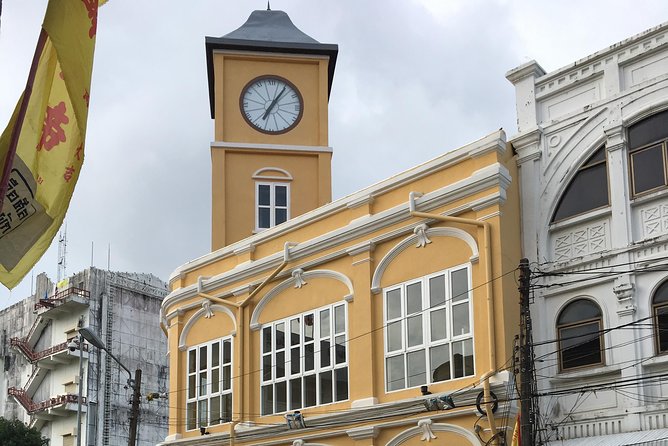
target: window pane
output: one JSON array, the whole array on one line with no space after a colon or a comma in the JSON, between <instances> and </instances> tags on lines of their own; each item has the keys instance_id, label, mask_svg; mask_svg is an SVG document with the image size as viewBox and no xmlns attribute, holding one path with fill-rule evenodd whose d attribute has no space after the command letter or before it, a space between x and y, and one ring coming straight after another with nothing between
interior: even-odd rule
<instances>
[{"instance_id":1,"label":"window pane","mask_svg":"<svg viewBox=\"0 0 668 446\"><path fill-rule=\"evenodd\" d=\"M435 341L440 340L447 338L447 327L446 308L441 309L430 312L430 323L431 341Z\"/></svg>"},{"instance_id":2,"label":"window pane","mask_svg":"<svg viewBox=\"0 0 668 446\"><path fill-rule=\"evenodd\" d=\"M406 287L406 313L407 315L422 311L422 303L421 282L411 284Z\"/></svg>"},{"instance_id":3,"label":"window pane","mask_svg":"<svg viewBox=\"0 0 668 446\"><path fill-rule=\"evenodd\" d=\"M314 345L315 344L311 343L304 346L305 353L304 354L304 370L306 371L310 371L314 369L314 357L315 359L314 351Z\"/></svg>"},{"instance_id":4,"label":"window pane","mask_svg":"<svg viewBox=\"0 0 668 446\"><path fill-rule=\"evenodd\" d=\"M335 370L335 390L336 388L335 399L337 401L342 401L348 399L348 368L343 368Z\"/></svg>"},{"instance_id":5,"label":"window pane","mask_svg":"<svg viewBox=\"0 0 668 446\"><path fill-rule=\"evenodd\" d=\"M320 343L320 367L329 367L331 364L330 340L322 340Z\"/></svg>"},{"instance_id":6,"label":"window pane","mask_svg":"<svg viewBox=\"0 0 668 446\"><path fill-rule=\"evenodd\" d=\"M452 344L453 354L454 378L459 378L465 376L469 376L473 374L473 355L472 340L463 340L465 341L455 342Z\"/></svg>"},{"instance_id":7,"label":"window pane","mask_svg":"<svg viewBox=\"0 0 668 446\"><path fill-rule=\"evenodd\" d=\"M663 149L661 145L657 145L631 154L634 191L636 194L656 188L665 185L663 157Z\"/></svg>"},{"instance_id":8,"label":"window pane","mask_svg":"<svg viewBox=\"0 0 668 446\"><path fill-rule=\"evenodd\" d=\"M202 400L198 402L198 422L200 426L207 426L208 424L208 412L207 408L208 404L208 400Z\"/></svg>"},{"instance_id":9,"label":"window pane","mask_svg":"<svg viewBox=\"0 0 668 446\"><path fill-rule=\"evenodd\" d=\"M420 350L418 351L407 353L408 373L408 387L413 387L426 384L426 373L425 350Z\"/></svg>"},{"instance_id":10,"label":"window pane","mask_svg":"<svg viewBox=\"0 0 668 446\"><path fill-rule=\"evenodd\" d=\"M223 342L223 363L226 364L231 362L231 342L228 340L224 341Z\"/></svg>"},{"instance_id":11,"label":"window pane","mask_svg":"<svg viewBox=\"0 0 668 446\"><path fill-rule=\"evenodd\" d=\"M387 317L388 320L392 320L401 317L401 289L396 289L386 293Z\"/></svg>"},{"instance_id":12,"label":"window pane","mask_svg":"<svg viewBox=\"0 0 668 446\"><path fill-rule=\"evenodd\" d=\"M199 395L205 395L209 393L208 384L207 373L205 372L200 372L199 375Z\"/></svg>"},{"instance_id":13,"label":"window pane","mask_svg":"<svg viewBox=\"0 0 668 446\"><path fill-rule=\"evenodd\" d=\"M218 393L220 389L220 368L216 368L211 370L211 393Z\"/></svg>"},{"instance_id":14,"label":"window pane","mask_svg":"<svg viewBox=\"0 0 668 446\"><path fill-rule=\"evenodd\" d=\"M460 269L451 273L451 298L453 302L455 302L463 300L468 299L468 274L467 269Z\"/></svg>"},{"instance_id":15,"label":"window pane","mask_svg":"<svg viewBox=\"0 0 668 446\"><path fill-rule=\"evenodd\" d=\"M288 220L287 219L287 209L284 209L279 208L275 209L275 224L277 225L283 223Z\"/></svg>"},{"instance_id":16,"label":"window pane","mask_svg":"<svg viewBox=\"0 0 668 446\"><path fill-rule=\"evenodd\" d=\"M222 407L221 422L230 422L232 419L232 394L226 394L222 396Z\"/></svg>"},{"instance_id":17,"label":"window pane","mask_svg":"<svg viewBox=\"0 0 668 446\"><path fill-rule=\"evenodd\" d=\"M268 206L271 204L270 201L270 186L268 185L258 185L258 204L264 206Z\"/></svg>"},{"instance_id":18,"label":"window pane","mask_svg":"<svg viewBox=\"0 0 668 446\"><path fill-rule=\"evenodd\" d=\"M197 396L196 393L196 375L194 374L189 376L188 381L188 398L194 398Z\"/></svg>"},{"instance_id":19,"label":"window pane","mask_svg":"<svg viewBox=\"0 0 668 446\"><path fill-rule=\"evenodd\" d=\"M308 342L313 340L314 332L314 315L312 314L308 314L304 316L304 342Z\"/></svg>"},{"instance_id":20,"label":"window pane","mask_svg":"<svg viewBox=\"0 0 668 446\"><path fill-rule=\"evenodd\" d=\"M402 327L400 319L399 321L389 323L387 326L387 336L388 352L399 350L402 348Z\"/></svg>"},{"instance_id":21,"label":"window pane","mask_svg":"<svg viewBox=\"0 0 668 446\"><path fill-rule=\"evenodd\" d=\"M231 387L231 365L227 365L223 367L223 390L229 390Z\"/></svg>"},{"instance_id":22,"label":"window pane","mask_svg":"<svg viewBox=\"0 0 668 446\"><path fill-rule=\"evenodd\" d=\"M285 347L285 324L283 323L278 323L280 324L276 324L276 330L275 334L276 338L276 347L275 347L277 350L282 349Z\"/></svg>"},{"instance_id":23,"label":"window pane","mask_svg":"<svg viewBox=\"0 0 668 446\"><path fill-rule=\"evenodd\" d=\"M262 349L263 353L267 353L271 351L272 350L271 331L271 327L267 327L263 328L263 347Z\"/></svg>"},{"instance_id":24,"label":"window pane","mask_svg":"<svg viewBox=\"0 0 668 446\"><path fill-rule=\"evenodd\" d=\"M562 369L566 369L602 363L602 357L600 339L600 328L599 321L592 322L567 328L563 328L559 330L561 355L562 361Z\"/></svg>"},{"instance_id":25,"label":"window pane","mask_svg":"<svg viewBox=\"0 0 668 446\"><path fill-rule=\"evenodd\" d=\"M668 114L668 112L664 112L658 113L643 120L629 127L628 133L629 137L629 146L632 148L640 147L668 136L668 126L666 125Z\"/></svg>"},{"instance_id":26,"label":"window pane","mask_svg":"<svg viewBox=\"0 0 668 446\"><path fill-rule=\"evenodd\" d=\"M292 348L291 349L291 372L292 374L299 373L300 371L300 364L301 360L300 355L300 348L298 347L294 347Z\"/></svg>"},{"instance_id":27,"label":"window pane","mask_svg":"<svg viewBox=\"0 0 668 446\"><path fill-rule=\"evenodd\" d=\"M335 363L338 364L346 362L346 351L345 336L341 335L336 337L335 340L336 344L335 345Z\"/></svg>"},{"instance_id":28,"label":"window pane","mask_svg":"<svg viewBox=\"0 0 668 446\"><path fill-rule=\"evenodd\" d=\"M287 384L284 380L283 382L279 382L275 384L275 412L285 412L287 409Z\"/></svg>"},{"instance_id":29,"label":"window pane","mask_svg":"<svg viewBox=\"0 0 668 446\"><path fill-rule=\"evenodd\" d=\"M397 355L399 356L390 357L386 359L387 387L388 391L396 390L405 388L404 355Z\"/></svg>"},{"instance_id":30,"label":"window pane","mask_svg":"<svg viewBox=\"0 0 668 446\"><path fill-rule=\"evenodd\" d=\"M591 210L596 209L609 204L608 193L608 188L607 167L605 163L580 170L571 181L562 196L556 210L552 221L556 221Z\"/></svg>"},{"instance_id":31,"label":"window pane","mask_svg":"<svg viewBox=\"0 0 668 446\"><path fill-rule=\"evenodd\" d=\"M301 378L298 378L290 380L290 409L293 410L298 409L302 407L302 401L301 396L302 392L301 385Z\"/></svg>"},{"instance_id":32,"label":"window pane","mask_svg":"<svg viewBox=\"0 0 668 446\"><path fill-rule=\"evenodd\" d=\"M430 348L430 371L432 382L436 382L448 380L451 378L449 345L447 344Z\"/></svg>"},{"instance_id":33,"label":"window pane","mask_svg":"<svg viewBox=\"0 0 668 446\"><path fill-rule=\"evenodd\" d=\"M258 228L268 228L271 226L270 219L270 208L259 207L258 212Z\"/></svg>"},{"instance_id":34,"label":"window pane","mask_svg":"<svg viewBox=\"0 0 668 446\"><path fill-rule=\"evenodd\" d=\"M601 317L601 310L595 303L587 299L578 299L570 303L563 309L558 318L558 324L561 325L571 324L577 322Z\"/></svg>"},{"instance_id":35,"label":"window pane","mask_svg":"<svg viewBox=\"0 0 668 446\"><path fill-rule=\"evenodd\" d=\"M282 186L276 185L275 188L275 205L278 206L283 206L283 207L287 206L287 188L286 186Z\"/></svg>"},{"instance_id":36,"label":"window pane","mask_svg":"<svg viewBox=\"0 0 668 446\"><path fill-rule=\"evenodd\" d=\"M189 430L196 429L197 427L197 417L196 402L189 402L191 403L187 403L187 429Z\"/></svg>"},{"instance_id":37,"label":"window pane","mask_svg":"<svg viewBox=\"0 0 668 446\"><path fill-rule=\"evenodd\" d=\"M273 413L273 385L268 385L266 386L262 386L261 391L261 411L262 415L267 415Z\"/></svg>"},{"instance_id":38,"label":"window pane","mask_svg":"<svg viewBox=\"0 0 668 446\"><path fill-rule=\"evenodd\" d=\"M219 366L220 362L220 344L221 343L217 342L212 344L211 349L211 367L215 367Z\"/></svg>"},{"instance_id":39,"label":"window pane","mask_svg":"<svg viewBox=\"0 0 668 446\"><path fill-rule=\"evenodd\" d=\"M275 372L276 378L281 378L285 376L285 352L283 351L281 352L277 352L276 355L276 370Z\"/></svg>"},{"instance_id":40,"label":"window pane","mask_svg":"<svg viewBox=\"0 0 668 446\"><path fill-rule=\"evenodd\" d=\"M408 336L407 343L408 347L414 347L412 346L422 345L423 341L422 314L418 314L407 319L407 332Z\"/></svg>"},{"instance_id":41,"label":"window pane","mask_svg":"<svg viewBox=\"0 0 668 446\"><path fill-rule=\"evenodd\" d=\"M320 311L320 336L321 338L330 336L330 314L329 309Z\"/></svg>"},{"instance_id":42,"label":"window pane","mask_svg":"<svg viewBox=\"0 0 668 446\"><path fill-rule=\"evenodd\" d=\"M344 333L345 331L345 306L341 305L334 308L335 330L335 334Z\"/></svg>"},{"instance_id":43,"label":"window pane","mask_svg":"<svg viewBox=\"0 0 668 446\"><path fill-rule=\"evenodd\" d=\"M656 325L658 341L658 346L659 352L663 352L668 351L668 306L663 306L655 308L656 318Z\"/></svg>"},{"instance_id":44,"label":"window pane","mask_svg":"<svg viewBox=\"0 0 668 446\"><path fill-rule=\"evenodd\" d=\"M220 424L221 420L220 406L221 402L220 400L220 396L214 397L210 400L211 405L210 410L211 411L210 416L210 425L215 425Z\"/></svg>"},{"instance_id":45,"label":"window pane","mask_svg":"<svg viewBox=\"0 0 668 446\"><path fill-rule=\"evenodd\" d=\"M429 279L430 305L431 309L432 308L445 303L445 275L440 275Z\"/></svg>"},{"instance_id":46,"label":"window pane","mask_svg":"<svg viewBox=\"0 0 668 446\"><path fill-rule=\"evenodd\" d=\"M304 407L316 406L316 395L317 397L316 388L316 375L310 375L303 378L304 380Z\"/></svg>"},{"instance_id":47,"label":"window pane","mask_svg":"<svg viewBox=\"0 0 668 446\"><path fill-rule=\"evenodd\" d=\"M469 308L467 303L452 306L452 314L453 336L457 336L470 333L469 318Z\"/></svg>"},{"instance_id":48,"label":"window pane","mask_svg":"<svg viewBox=\"0 0 668 446\"><path fill-rule=\"evenodd\" d=\"M263 372L262 377L263 377L263 381L271 380L272 376L272 363L271 354L267 354L269 355L264 355L262 358L262 368Z\"/></svg>"},{"instance_id":49,"label":"window pane","mask_svg":"<svg viewBox=\"0 0 668 446\"><path fill-rule=\"evenodd\" d=\"M300 343L300 320L298 319L293 319L290 321L291 339L291 345L299 345Z\"/></svg>"},{"instance_id":50,"label":"window pane","mask_svg":"<svg viewBox=\"0 0 668 446\"><path fill-rule=\"evenodd\" d=\"M332 374L331 370L326 372L322 372L319 374L320 382L320 404L332 403L333 394L332 387L333 383L332 378Z\"/></svg>"},{"instance_id":51,"label":"window pane","mask_svg":"<svg viewBox=\"0 0 668 446\"><path fill-rule=\"evenodd\" d=\"M203 346L199 348L199 370L205 370L207 367L208 360L207 353L207 346Z\"/></svg>"},{"instance_id":52,"label":"window pane","mask_svg":"<svg viewBox=\"0 0 668 446\"><path fill-rule=\"evenodd\" d=\"M194 349L189 351L188 365L189 363L188 369L189 373L193 373L196 372L196 365L197 367L196 358L196 350Z\"/></svg>"}]
</instances>

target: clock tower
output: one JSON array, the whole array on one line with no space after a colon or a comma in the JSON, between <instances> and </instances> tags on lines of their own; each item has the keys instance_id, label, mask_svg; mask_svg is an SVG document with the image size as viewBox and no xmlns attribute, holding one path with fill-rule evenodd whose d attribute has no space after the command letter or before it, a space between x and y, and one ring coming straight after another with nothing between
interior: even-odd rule
<instances>
[{"instance_id":1,"label":"clock tower","mask_svg":"<svg viewBox=\"0 0 668 446\"><path fill-rule=\"evenodd\" d=\"M212 172L212 250L216 250L258 232L266 230L331 201L331 148L328 144L328 102L338 50L337 45L319 43L295 27L284 11L260 10L254 11L240 28L220 38L206 37L206 49L210 107L215 129L215 139L211 146Z\"/></svg>"}]
</instances>

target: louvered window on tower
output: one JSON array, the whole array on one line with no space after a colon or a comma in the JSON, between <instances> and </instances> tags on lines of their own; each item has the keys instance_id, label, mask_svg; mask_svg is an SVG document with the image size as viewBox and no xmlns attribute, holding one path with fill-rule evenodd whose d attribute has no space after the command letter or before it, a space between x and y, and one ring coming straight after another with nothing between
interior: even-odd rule
<instances>
[{"instance_id":1,"label":"louvered window on tower","mask_svg":"<svg viewBox=\"0 0 668 446\"><path fill-rule=\"evenodd\" d=\"M559 343L559 351L560 367L562 371L605 364L604 363L602 329L603 331L602 313L598 305L591 300L582 298L570 302L560 313L557 324Z\"/></svg>"}]
</instances>

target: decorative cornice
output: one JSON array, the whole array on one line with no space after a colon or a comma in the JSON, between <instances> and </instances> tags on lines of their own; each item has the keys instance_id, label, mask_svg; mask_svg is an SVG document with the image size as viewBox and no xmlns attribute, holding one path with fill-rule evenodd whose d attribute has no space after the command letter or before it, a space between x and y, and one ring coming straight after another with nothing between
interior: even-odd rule
<instances>
[{"instance_id":1,"label":"decorative cornice","mask_svg":"<svg viewBox=\"0 0 668 446\"><path fill-rule=\"evenodd\" d=\"M347 203L346 206L347 208L352 209L360 207L364 205L370 204L374 202L374 198L372 194L367 194L369 195L362 196L355 199Z\"/></svg>"},{"instance_id":2,"label":"decorative cornice","mask_svg":"<svg viewBox=\"0 0 668 446\"><path fill-rule=\"evenodd\" d=\"M195 313L186 323L179 337L179 345L178 347L180 351L186 351L188 347L186 340L190 330L199 319L203 318L209 318L213 317L213 312L219 312L227 315L232 321L234 325L234 329L230 334L235 337L238 328L234 314L226 307L222 305L212 305L208 299L203 299L200 303L202 309Z\"/></svg>"},{"instance_id":3,"label":"decorative cornice","mask_svg":"<svg viewBox=\"0 0 668 446\"><path fill-rule=\"evenodd\" d=\"M257 150L286 151L298 151L302 152L304 151L313 152L332 153L333 151L332 147L324 146L289 145L250 143L241 143L221 141L215 141L211 142L211 149L219 148L223 149L246 150L252 151Z\"/></svg>"},{"instance_id":4,"label":"decorative cornice","mask_svg":"<svg viewBox=\"0 0 668 446\"><path fill-rule=\"evenodd\" d=\"M379 430L377 426L364 426L366 427L361 427L345 430L347 435L354 440L374 439L379 435Z\"/></svg>"},{"instance_id":5,"label":"decorative cornice","mask_svg":"<svg viewBox=\"0 0 668 446\"><path fill-rule=\"evenodd\" d=\"M351 256L354 256L366 252L373 252L376 246L373 242L367 241L365 242L346 249L346 253Z\"/></svg>"},{"instance_id":6,"label":"decorative cornice","mask_svg":"<svg viewBox=\"0 0 668 446\"><path fill-rule=\"evenodd\" d=\"M515 84L524 79L530 77L537 78L545 75L545 70L534 60L532 60L515 68L507 72L505 77L513 84Z\"/></svg>"},{"instance_id":7,"label":"decorative cornice","mask_svg":"<svg viewBox=\"0 0 668 446\"><path fill-rule=\"evenodd\" d=\"M233 250L233 253L238 256L239 255L247 253L253 253L255 250L255 245L252 243L248 243L248 244L241 246L238 247Z\"/></svg>"}]
</instances>

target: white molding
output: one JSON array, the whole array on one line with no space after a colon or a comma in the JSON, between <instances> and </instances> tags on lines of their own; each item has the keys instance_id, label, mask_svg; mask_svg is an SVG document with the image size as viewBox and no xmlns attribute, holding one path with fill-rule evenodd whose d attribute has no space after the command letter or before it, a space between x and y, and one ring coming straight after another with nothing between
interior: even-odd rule
<instances>
[{"instance_id":1,"label":"white molding","mask_svg":"<svg viewBox=\"0 0 668 446\"><path fill-rule=\"evenodd\" d=\"M379 432L379 428L376 426L366 426L362 427L359 427L346 430L347 435L354 440L374 439L378 436Z\"/></svg>"},{"instance_id":2,"label":"white molding","mask_svg":"<svg viewBox=\"0 0 668 446\"><path fill-rule=\"evenodd\" d=\"M179 337L179 345L178 347L180 351L186 351L188 347L186 340L190 330L198 320L203 317L207 317L207 313L210 311L220 312L226 314L232 321L234 325L234 329L231 335L235 336L238 328L234 314L226 307L222 305L205 305L211 302L207 299L203 299L200 304L204 307L196 312L186 323Z\"/></svg>"},{"instance_id":3,"label":"white molding","mask_svg":"<svg viewBox=\"0 0 668 446\"><path fill-rule=\"evenodd\" d=\"M214 141L210 143L212 149L220 148L224 149L247 150L258 150L285 151L313 152L328 153L332 153L333 151L332 147L324 146L278 145L280 144L242 143L219 141Z\"/></svg>"},{"instance_id":4,"label":"white molding","mask_svg":"<svg viewBox=\"0 0 668 446\"><path fill-rule=\"evenodd\" d=\"M404 239L391 248L379 263L374 273L372 280L371 289L372 293L377 294L382 290L381 283L382 277L390 263L402 252L407 249L410 245L418 242L419 236L415 234ZM472 254L469 260L473 263L478 261L479 257L479 251L478 246L474 238L467 232L457 228L449 227L428 228L425 232L428 236L437 237L452 237L457 238L465 242L470 247Z\"/></svg>"},{"instance_id":5,"label":"white molding","mask_svg":"<svg viewBox=\"0 0 668 446\"><path fill-rule=\"evenodd\" d=\"M467 439L471 445L482 445L482 444L472 431L471 432L461 427L452 424L438 423L431 423L431 430L435 432L447 432L459 435ZM421 436L424 432L421 426L417 426L405 430L397 435L388 442L386 446L399 446L415 436Z\"/></svg>"},{"instance_id":6,"label":"white molding","mask_svg":"<svg viewBox=\"0 0 668 446\"><path fill-rule=\"evenodd\" d=\"M294 179L290 173L286 170L281 168L275 167L265 167L257 170L253 173L252 178L255 179L268 179L279 180L290 181ZM277 171L283 173L284 177L272 175L261 175L265 171Z\"/></svg>"},{"instance_id":7,"label":"white molding","mask_svg":"<svg viewBox=\"0 0 668 446\"><path fill-rule=\"evenodd\" d=\"M351 403L351 408L356 408L373 406L378 404L378 399L375 397L368 397L370 398L366 398L355 400Z\"/></svg>"},{"instance_id":8,"label":"white molding","mask_svg":"<svg viewBox=\"0 0 668 446\"><path fill-rule=\"evenodd\" d=\"M260 300L254 309L250 321L250 326L251 330L258 330L262 327L258 321L262 312L269 302L279 294L287 289L291 286L303 283L306 279L327 278L339 281L348 287L349 293L342 297L348 302L353 301L354 290L351 280L346 276L338 271L330 270L317 270L307 271L295 274L297 272L302 270L299 268L293 271L293 275L276 286L267 292L264 297Z\"/></svg>"}]
</instances>

